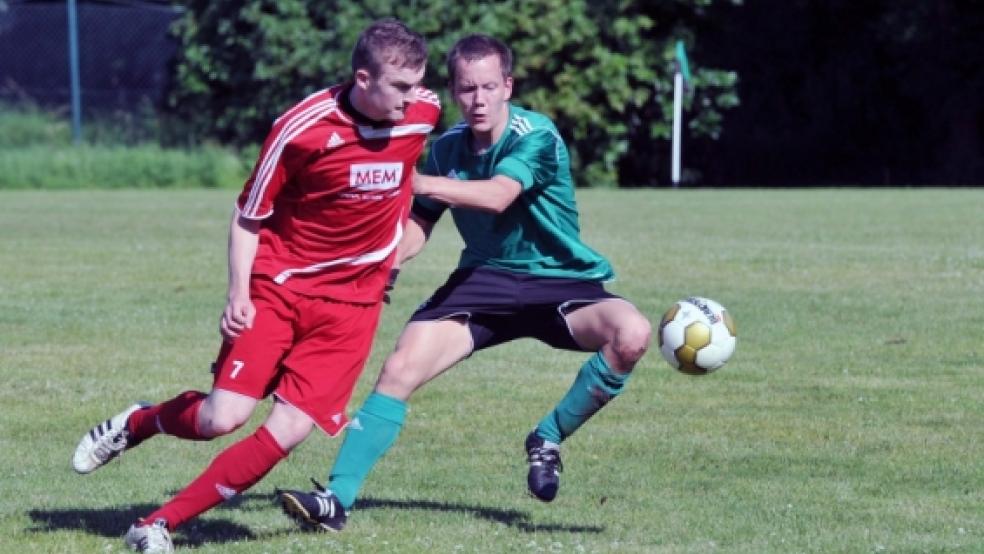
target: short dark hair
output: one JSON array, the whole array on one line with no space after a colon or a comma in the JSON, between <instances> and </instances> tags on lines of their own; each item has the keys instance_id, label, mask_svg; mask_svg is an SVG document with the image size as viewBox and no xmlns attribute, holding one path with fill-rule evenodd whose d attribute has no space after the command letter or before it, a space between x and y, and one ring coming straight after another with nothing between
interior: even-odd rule
<instances>
[{"instance_id":1,"label":"short dark hair","mask_svg":"<svg viewBox=\"0 0 984 554\"><path fill-rule=\"evenodd\" d=\"M427 45L423 36L413 31L403 23L393 18L386 18L374 22L361 33L353 49L351 59L351 67L353 74L360 69L366 69L374 76L379 74L383 65L389 63L399 67L420 68L426 64L427 56Z\"/></svg>"},{"instance_id":2,"label":"short dark hair","mask_svg":"<svg viewBox=\"0 0 984 554\"><path fill-rule=\"evenodd\" d=\"M498 56L504 79L512 76L513 64L513 55L511 49L502 42L490 36L482 34L472 34L458 40L450 50L447 57L447 69L450 86L454 87L456 66L459 60L470 62L493 55Z\"/></svg>"}]
</instances>

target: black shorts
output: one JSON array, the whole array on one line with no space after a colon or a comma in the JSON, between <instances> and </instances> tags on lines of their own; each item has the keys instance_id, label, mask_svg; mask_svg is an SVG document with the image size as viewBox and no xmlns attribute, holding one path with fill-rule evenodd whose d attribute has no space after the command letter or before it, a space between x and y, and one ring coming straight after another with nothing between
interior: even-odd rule
<instances>
[{"instance_id":1,"label":"black shorts","mask_svg":"<svg viewBox=\"0 0 984 554\"><path fill-rule=\"evenodd\" d=\"M555 348L578 351L585 351L574 340L563 316L578 308L620 296L608 293L600 282L574 279L541 277L484 267L459 269L452 273L446 282L411 315L410 321L434 321L452 318L466 318L468 323L476 351L523 337L535 338Z\"/></svg>"}]
</instances>

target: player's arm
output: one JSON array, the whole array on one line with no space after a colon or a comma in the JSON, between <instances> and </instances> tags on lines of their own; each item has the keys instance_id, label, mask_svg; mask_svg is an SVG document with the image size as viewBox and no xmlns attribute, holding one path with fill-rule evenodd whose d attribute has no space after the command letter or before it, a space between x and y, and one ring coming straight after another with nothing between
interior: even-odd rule
<instances>
[{"instance_id":1,"label":"player's arm","mask_svg":"<svg viewBox=\"0 0 984 554\"><path fill-rule=\"evenodd\" d=\"M252 267L257 251L261 221L242 217L238 210L234 210L230 224L228 247L228 281L227 303L220 322L220 332L225 339L230 341L235 339L247 328L251 327L256 311L252 303L249 290Z\"/></svg>"},{"instance_id":2,"label":"player's arm","mask_svg":"<svg viewBox=\"0 0 984 554\"><path fill-rule=\"evenodd\" d=\"M230 224L228 244L228 282L227 303L220 321L220 332L227 341L232 341L246 329L252 327L256 311L250 296L250 278L259 243L259 232L263 220L273 213L275 200L286 183L303 167L311 152L310 141L304 135L290 134L306 112L302 103L289 110L275 121L259 154L253 170L237 200Z\"/></svg>"},{"instance_id":3,"label":"player's arm","mask_svg":"<svg viewBox=\"0 0 984 554\"><path fill-rule=\"evenodd\" d=\"M463 185L462 181L439 176L425 175L417 173L414 178L414 193L424 196L451 206L473 209L495 213L501 213L507 209L523 190L522 184L513 178L502 175L496 175L487 180L477 180L467 181L467 185Z\"/></svg>"},{"instance_id":4,"label":"player's arm","mask_svg":"<svg viewBox=\"0 0 984 554\"><path fill-rule=\"evenodd\" d=\"M434 227L434 222L428 221L414 214L410 214L405 232L398 246L397 255L397 263L394 267L399 268L403 263L419 254L425 245Z\"/></svg>"},{"instance_id":5,"label":"player's arm","mask_svg":"<svg viewBox=\"0 0 984 554\"><path fill-rule=\"evenodd\" d=\"M384 303L390 303L390 295L394 288L399 275L402 264L406 261L414 257L422 250L435 224L411 213L403 236L397 247L397 254L395 262L391 269L384 291Z\"/></svg>"}]
</instances>

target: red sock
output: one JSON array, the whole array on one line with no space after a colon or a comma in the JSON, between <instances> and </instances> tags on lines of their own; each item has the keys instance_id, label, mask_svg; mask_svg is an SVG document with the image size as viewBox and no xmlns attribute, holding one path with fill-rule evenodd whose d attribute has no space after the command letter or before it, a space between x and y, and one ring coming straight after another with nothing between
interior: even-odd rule
<instances>
[{"instance_id":1,"label":"red sock","mask_svg":"<svg viewBox=\"0 0 984 554\"><path fill-rule=\"evenodd\" d=\"M199 433L197 419L199 408L207 395L197 391L186 391L167 401L133 413L128 420L127 427L130 433L130 445L133 446L161 432L181 438L193 440L208 440L212 437L204 437Z\"/></svg>"},{"instance_id":2,"label":"red sock","mask_svg":"<svg viewBox=\"0 0 984 554\"><path fill-rule=\"evenodd\" d=\"M288 455L265 427L261 426L254 434L234 444L218 455L204 472L171 500L143 520L148 524L160 519L166 520L171 531L186 521L204 512L225 500L248 489L266 475L277 463Z\"/></svg>"}]
</instances>

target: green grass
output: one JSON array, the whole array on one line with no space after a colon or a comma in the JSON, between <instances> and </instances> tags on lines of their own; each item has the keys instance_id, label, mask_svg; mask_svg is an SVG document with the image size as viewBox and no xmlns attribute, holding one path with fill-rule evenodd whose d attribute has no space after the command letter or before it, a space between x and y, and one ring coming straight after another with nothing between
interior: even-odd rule
<instances>
[{"instance_id":1,"label":"green grass","mask_svg":"<svg viewBox=\"0 0 984 554\"><path fill-rule=\"evenodd\" d=\"M53 148L46 146L36 146L0 151L0 190L21 189L48 189L197 188L221 188L240 187L249 173L249 168L231 151L215 146L204 146L194 149L169 149L150 144L131 146L82 145Z\"/></svg>"},{"instance_id":2,"label":"green grass","mask_svg":"<svg viewBox=\"0 0 984 554\"><path fill-rule=\"evenodd\" d=\"M178 188L207 188L240 187L251 169L255 156L251 156L253 148L241 155L230 149L208 144L186 148L161 147L156 133L146 129L161 125L155 120L142 121L139 116L120 115L85 122L82 145L73 146L67 116L28 106L16 108L0 103L0 189L63 189Z\"/></svg>"},{"instance_id":3,"label":"green grass","mask_svg":"<svg viewBox=\"0 0 984 554\"><path fill-rule=\"evenodd\" d=\"M654 348L640 364L626 392L565 444L562 492L550 506L526 498L522 438L568 386L584 356L522 341L476 355L415 395L401 439L373 473L344 533L329 536L297 533L271 502L274 487L306 487L309 475L323 479L340 441L314 435L241 500L207 514L176 533L177 546L203 552L777 552L984 552L984 193L977 190L579 191L584 237L612 259L620 277L610 288L632 299L655 322L672 301L694 293L721 301L736 317L740 340L735 358L715 375L695 379L672 371ZM136 399L162 400L188 388L207 389L224 289L225 231L234 191L0 191L0 447L0 550L7 552L120 552L125 528L192 479L216 453L249 430L207 444L156 438L91 476L76 476L68 464L75 442L87 428ZM461 244L444 221L424 254L405 269L352 406L364 399L383 358L412 308L442 281Z\"/></svg>"}]
</instances>

